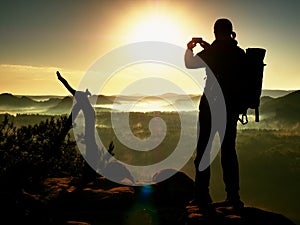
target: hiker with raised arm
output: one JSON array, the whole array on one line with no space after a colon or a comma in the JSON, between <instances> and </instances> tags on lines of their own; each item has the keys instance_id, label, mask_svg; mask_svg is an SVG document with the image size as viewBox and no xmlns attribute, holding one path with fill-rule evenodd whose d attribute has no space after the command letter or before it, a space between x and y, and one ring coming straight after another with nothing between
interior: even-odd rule
<instances>
[{"instance_id":1,"label":"hiker with raised arm","mask_svg":"<svg viewBox=\"0 0 300 225\"><path fill-rule=\"evenodd\" d=\"M79 91L77 91L71 87L67 81L61 75L59 71L57 71L57 77L64 85L67 89L75 98L76 102L74 106L73 107L72 111L73 121L76 118L80 110L82 110L84 114L86 120L94 127L94 123L95 114L94 109L90 103L88 97L92 95L91 94L88 90L87 88L85 92Z\"/></svg>"},{"instance_id":2,"label":"hiker with raised arm","mask_svg":"<svg viewBox=\"0 0 300 225\"><path fill-rule=\"evenodd\" d=\"M222 18L217 20L214 25L214 29L215 39L211 45L201 39L203 38L193 38L187 45L187 49L185 55L185 64L187 68L192 69L201 68L205 67L207 77L203 95L202 95L199 108L199 137L197 145L197 154L194 162L196 171L195 182L195 203L202 209L207 209L212 207L212 200L209 189L211 175L209 166L203 170L199 170L199 165L207 146L212 146L210 136L212 131L214 135L217 131L212 130L211 120L212 121L211 108L208 101L208 96L217 95L214 97L218 98L219 93L216 89L214 76L218 82L225 100L226 110L226 128L224 138L221 144L221 161L223 173L223 180L225 184L225 190L227 195L224 204L232 206L235 208L242 208L245 204L240 200L239 189L239 169L235 143L237 132L237 123L239 116L239 87L238 82L242 79L245 74L246 56L244 50L239 47L235 39L236 35L233 31L232 23L227 19ZM204 49L200 52L194 55L193 49L199 43Z\"/></svg>"},{"instance_id":3,"label":"hiker with raised arm","mask_svg":"<svg viewBox=\"0 0 300 225\"><path fill-rule=\"evenodd\" d=\"M76 102L73 106L72 111L69 117L69 122L71 119L72 125L81 109L84 116L85 125L84 123L85 131L84 138L84 142L86 146L86 158L88 158L89 164L85 163L84 172L84 179L90 180L95 177L96 173L92 168L96 168L98 163L100 159L98 147L96 143L95 136L95 112L93 107L90 102L88 97L92 95L87 88L85 92L81 91L77 91L71 87L67 81L61 75L59 71L56 71L57 77L67 89L74 97Z\"/></svg>"}]
</instances>

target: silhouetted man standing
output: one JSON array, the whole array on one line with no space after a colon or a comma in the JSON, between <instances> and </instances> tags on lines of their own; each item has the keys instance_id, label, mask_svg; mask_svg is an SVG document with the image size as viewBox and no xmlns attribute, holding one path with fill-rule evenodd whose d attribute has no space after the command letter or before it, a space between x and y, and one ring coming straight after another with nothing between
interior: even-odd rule
<instances>
[{"instance_id":1,"label":"silhouetted man standing","mask_svg":"<svg viewBox=\"0 0 300 225\"><path fill-rule=\"evenodd\" d=\"M194 39L187 44L187 49L185 55L185 64L187 68L194 69L208 66L207 70L207 77L203 95L200 102L199 111L199 137L197 147L197 154L194 162L196 170L195 185L195 198L197 205L201 208L209 207L212 201L209 191L210 171L210 166L200 172L199 168L199 164L207 146L211 146L209 142L209 138L212 132L218 131L212 131L211 120L211 108L208 101L207 95L219 95L216 89L212 77L214 75L221 88L225 100L226 108L226 128L224 138L221 144L221 161L223 172L223 178L227 195L225 203L239 209L244 205L239 196L239 171L235 145L237 131L236 130L239 113L238 114L239 102L239 88L241 88L238 84L239 79L243 79L243 75L245 72L245 52L241 48L237 46L236 35L233 31L232 23L227 19L217 19L214 25L215 40L211 45L205 42L200 38ZM193 49L198 43L205 49L195 55L193 53Z\"/></svg>"},{"instance_id":2,"label":"silhouetted man standing","mask_svg":"<svg viewBox=\"0 0 300 225\"><path fill-rule=\"evenodd\" d=\"M85 156L89 163L85 161L83 173L83 182L88 182L94 179L97 175L93 168L96 168L99 162L100 158L98 147L96 143L95 136L95 111L88 98L91 94L87 88L85 92L77 91L71 87L67 81L61 75L57 70L57 77L61 82L74 97L76 102L73 106L72 112L68 120L70 124L71 121L73 125L73 123L81 109L84 115L85 125L84 123L85 130L84 141L86 148L86 156Z\"/></svg>"}]
</instances>

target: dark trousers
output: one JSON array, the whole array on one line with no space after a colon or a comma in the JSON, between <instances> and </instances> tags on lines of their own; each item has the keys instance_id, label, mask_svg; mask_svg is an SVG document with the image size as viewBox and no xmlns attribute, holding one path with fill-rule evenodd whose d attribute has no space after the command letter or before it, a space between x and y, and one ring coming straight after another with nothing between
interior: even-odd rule
<instances>
[{"instance_id":1,"label":"dark trousers","mask_svg":"<svg viewBox=\"0 0 300 225\"><path fill-rule=\"evenodd\" d=\"M223 173L223 180L225 184L225 190L227 193L227 199L239 199L239 171L238 162L235 145L237 130L237 126L238 114L234 113L227 109L227 117L226 126L224 138L221 144L221 162ZM215 135L218 130L212 130L211 123L211 114L209 105L205 95L201 99L200 105L199 122L199 137L197 147L197 154L194 162L196 170L195 185L195 197L201 200L207 201L209 197L210 170L210 166L203 170L204 171L199 171L199 164L205 151L207 147L211 148L212 144L213 143L209 143L210 135Z\"/></svg>"}]
</instances>

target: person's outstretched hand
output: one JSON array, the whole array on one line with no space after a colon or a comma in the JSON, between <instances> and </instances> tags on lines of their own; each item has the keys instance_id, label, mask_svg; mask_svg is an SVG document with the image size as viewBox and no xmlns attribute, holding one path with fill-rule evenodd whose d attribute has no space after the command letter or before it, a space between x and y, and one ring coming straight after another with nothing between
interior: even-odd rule
<instances>
[{"instance_id":1,"label":"person's outstretched hand","mask_svg":"<svg viewBox=\"0 0 300 225\"><path fill-rule=\"evenodd\" d=\"M62 77L59 71L57 71L56 74L57 74L57 78L60 80Z\"/></svg>"}]
</instances>

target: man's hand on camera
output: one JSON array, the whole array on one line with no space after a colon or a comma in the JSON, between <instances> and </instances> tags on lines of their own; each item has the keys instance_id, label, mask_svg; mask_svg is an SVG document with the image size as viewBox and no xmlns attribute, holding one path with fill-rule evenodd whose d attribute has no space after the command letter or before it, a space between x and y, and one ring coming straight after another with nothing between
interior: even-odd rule
<instances>
[{"instance_id":1,"label":"man's hand on camera","mask_svg":"<svg viewBox=\"0 0 300 225\"><path fill-rule=\"evenodd\" d=\"M189 43L188 41L187 48L191 50L195 47L197 43L195 43L192 39Z\"/></svg>"},{"instance_id":2,"label":"man's hand on camera","mask_svg":"<svg viewBox=\"0 0 300 225\"><path fill-rule=\"evenodd\" d=\"M202 40L199 44L200 44L200 46L204 49L206 49L210 47L210 44L205 41Z\"/></svg>"}]
</instances>

